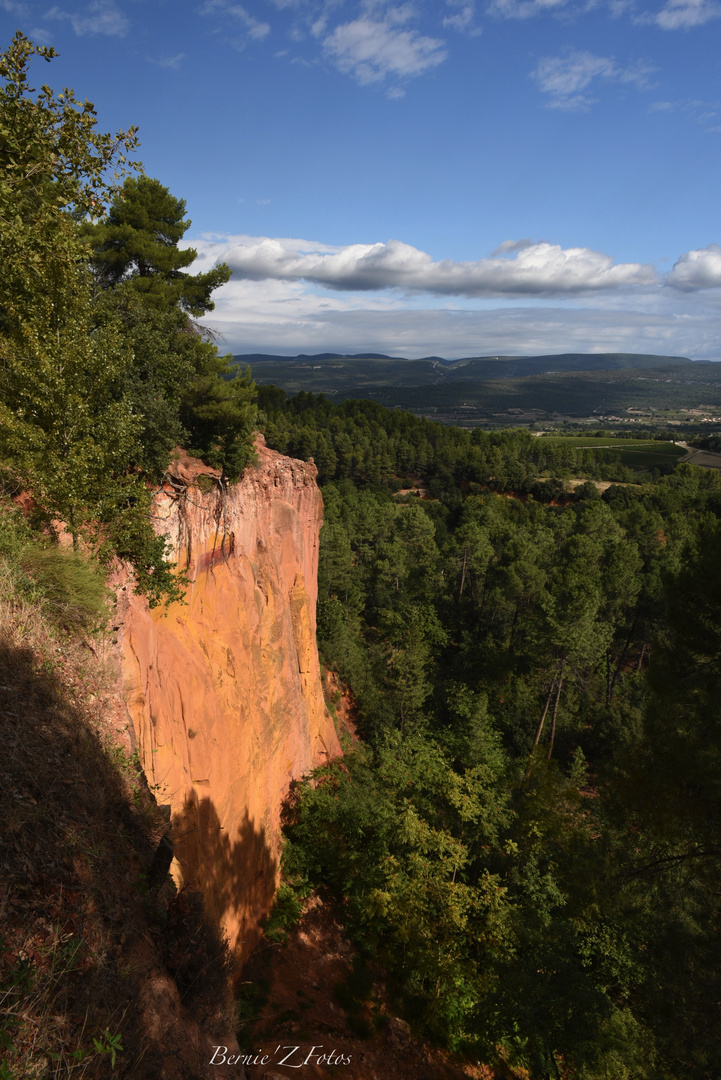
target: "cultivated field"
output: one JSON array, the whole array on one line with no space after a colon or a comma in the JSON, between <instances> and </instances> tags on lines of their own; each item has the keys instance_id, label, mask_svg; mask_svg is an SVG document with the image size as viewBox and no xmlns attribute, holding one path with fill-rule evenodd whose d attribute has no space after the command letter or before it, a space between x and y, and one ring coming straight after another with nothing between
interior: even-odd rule
<instances>
[{"instance_id":1,"label":"cultivated field","mask_svg":"<svg viewBox=\"0 0 721 1080\"><path fill-rule=\"evenodd\" d=\"M545 441L553 442L557 444L597 450L607 449L619 455L621 462L634 469L651 469L657 466L677 464L687 453L687 449L675 443L650 440L641 440L618 438L578 436L562 436L551 435L540 437Z\"/></svg>"}]
</instances>

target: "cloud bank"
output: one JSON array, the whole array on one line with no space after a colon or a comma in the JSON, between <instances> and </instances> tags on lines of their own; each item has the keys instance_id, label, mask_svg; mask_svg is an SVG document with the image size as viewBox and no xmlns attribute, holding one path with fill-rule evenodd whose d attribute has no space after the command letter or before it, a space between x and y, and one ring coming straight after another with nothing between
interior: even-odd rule
<instances>
[{"instance_id":1,"label":"cloud bank","mask_svg":"<svg viewBox=\"0 0 721 1080\"><path fill-rule=\"evenodd\" d=\"M721 245L715 243L680 254L669 273L659 275L651 264L614 262L613 257L586 247L563 248L559 245L527 239L502 241L490 256L474 261L434 260L428 253L397 240L372 244L354 244L340 247L302 239L212 235L194 241L205 268L224 262L232 268L234 281L304 283L339 292L367 293L391 290L442 297L453 296L471 298L571 297L637 289L666 287L685 293L721 288Z\"/></svg>"},{"instance_id":2,"label":"cloud bank","mask_svg":"<svg viewBox=\"0 0 721 1080\"><path fill-rule=\"evenodd\" d=\"M408 356L510 355L575 351L635 351L720 360L721 352L718 329L721 312L721 244L683 253L665 276L642 263L617 263L609 256L584 248L568 248L529 240L503 241L492 256L473 262L435 261L427 254L401 242L337 247L299 239L209 235L191 240L200 255L194 269L205 270L225 259L234 270L233 278L216 293L216 309L205 321L224 336L225 347L234 352L260 352L369 351Z\"/></svg>"},{"instance_id":3,"label":"cloud bank","mask_svg":"<svg viewBox=\"0 0 721 1080\"><path fill-rule=\"evenodd\" d=\"M217 256L229 264L237 279L256 280L303 281L340 291L371 291L393 289L444 296L484 297L565 295L650 284L656 280L654 268L638 263L618 263L610 256L583 247L563 249L558 245L526 241L501 245L500 254L473 262L435 261L425 252L396 240L372 244L356 244L336 249L295 240L239 237Z\"/></svg>"},{"instance_id":4,"label":"cloud bank","mask_svg":"<svg viewBox=\"0 0 721 1080\"><path fill-rule=\"evenodd\" d=\"M420 308L371 294L320 296L296 283L232 281L218 291L216 309L204 320L224 337L223 351L293 354L329 351L356 353L366 351L413 357L440 355L449 358L477 355L510 355L581 352L643 352L719 360L718 309L698 303L698 299L663 289L667 302L661 306L643 296L633 308L616 304L603 307L554 302L542 307L527 304L470 310L456 305ZM691 303L682 307L673 303L675 297Z\"/></svg>"}]
</instances>

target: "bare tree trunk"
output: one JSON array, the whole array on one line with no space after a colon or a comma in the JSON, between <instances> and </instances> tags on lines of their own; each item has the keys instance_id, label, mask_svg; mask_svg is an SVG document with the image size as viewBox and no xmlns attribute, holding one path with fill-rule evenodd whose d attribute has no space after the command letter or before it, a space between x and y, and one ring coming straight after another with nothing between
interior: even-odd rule
<instances>
[{"instance_id":1,"label":"bare tree trunk","mask_svg":"<svg viewBox=\"0 0 721 1080\"><path fill-rule=\"evenodd\" d=\"M467 552L464 548L463 564L462 569L462 574L459 595L459 602L460 602L462 595L465 582L466 570L467 556Z\"/></svg>"},{"instance_id":2,"label":"bare tree trunk","mask_svg":"<svg viewBox=\"0 0 721 1080\"><path fill-rule=\"evenodd\" d=\"M556 1059L554 1052L547 1042L549 1053L550 1060L553 1066L554 1071L556 1080L561 1080L561 1076Z\"/></svg>"},{"instance_id":3,"label":"bare tree trunk","mask_svg":"<svg viewBox=\"0 0 721 1080\"><path fill-rule=\"evenodd\" d=\"M534 750L539 743L545 721L550 705L556 683L554 678L551 683L543 712L535 737L533 746ZM532 751L525 777L526 781L529 778L531 770L531 764L533 752Z\"/></svg>"},{"instance_id":4,"label":"bare tree trunk","mask_svg":"<svg viewBox=\"0 0 721 1080\"><path fill-rule=\"evenodd\" d=\"M510 629L508 643L507 647L509 651L512 651L518 619L520 604L518 600L515 606L514 615Z\"/></svg>"},{"instance_id":5,"label":"bare tree trunk","mask_svg":"<svg viewBox=\"0 0 721 1080\"><path fill-rule=\"evenodd\" d=\"M555 679L551 682L545 706L537 731L534 741L534 747L538 745L542 732L545 720L547 715L556 683Z\"/></svg>"},{"instance_id":6,"label":"bare tree trunk","mask_svg":"<svg viewBox=\"0 0 721 1080\"><path fill-rule=\"evenodd\" d=\"M606 657L606 687L605 702L607 706L610 700L611 690L611 668L610 663L611 655L610 650L607 650Z\"/></svg>"},{"instance_id":7,"label":"bare tree trunk","mask_svg":"<svg viewBox=\"0 0 721 1080\"><path fill-rule=\"evenodd\" d=\"M72 540L72 547L74 552L77 553L79 548L79 540L76 522L75 507L70 507L68 524L70 529Z\"/></svg>"},{"instance_id":8,"label":"bare tree trunk","mask_svg":"<svg viewBox=\"0 0 721 1080\"><path fill-rule=\"evenodd\" d=\"M646 644L647 643L643 642L641 651L637 665L636 669L637 673L641 671L645 653L646 651Z\"/></svg>"},{"instance_id":9,"label":"bare tree trunk","mask_svg":"<svg viewBox=\"0 0 721 1080\"><path fill-rule=\"evenodd\" d=\"M616 665L613 676L607 688L606 705L610 704L612 700L616 684L621 672L622 665L626 658L636 626L637 620L635 617L633 622L622 651Z\"/></svg>"},{"instance_id":10,"label":"bare tree trunk","mask_svg":"<svg viewBox=\"0 0 721 1080\"><path fill-rule=\"evenodd\" d=\"M563 678L565 663L565 657L562 659L559 677L557 685L557 689L552 718L551 736L547 758L551 760L555 738L557 716L560 699L563 683Z\"/></svg>"}]
</instances>

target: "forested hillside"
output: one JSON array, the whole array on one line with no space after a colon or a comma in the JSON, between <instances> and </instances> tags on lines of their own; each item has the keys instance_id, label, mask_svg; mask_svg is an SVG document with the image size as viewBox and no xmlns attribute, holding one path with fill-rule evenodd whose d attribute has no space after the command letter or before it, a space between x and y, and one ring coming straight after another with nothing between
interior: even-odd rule
<instances>
[{"instance_id":1,"label":"forested hillside","mask_svg":"<svg viewBox=\"0 0 721 1080\"><path fill-rule=\"evenodd\" d=\"M466 433L355 401L336 406L307 394L286 401L281 393L261 388L261 419L271 446L316 458L323 481L324 507L317 630L322 654L353 694L362 743L297 790L287 814L285 880L276 920L312 887L335 895L358 951L358 993L372 999L373 972L383 971L392 1003L420 1031L478 1060L506 1062L536 1078L710 1078L721 1069L719 954L719 632L714 614L720 601L721 483L717 474L683 466L655 478L627 471L601 495L590 482L564 497L560 480L540 481L538 475L618 475L625 468L589 451L555 450L522 432ZM403 492L415 482L426 497Z\"/></svg>"},{"instance_id":2,"label":"forested hillside","mask_svg":"<svg viewBox=\"0 0 721 1080\"><path fill-rule=\"evenodd\" d=\"M399 410L390 410L370 401L333 402L324 396L301 392L289 398L281 388L263 385L257 390L262 426L275 448L300 457L314 457L321 482L331 479L350 479L364 483L382 483L399 489L419 480L430 485L435 495L449 485L467 491L470 483L488 485L499 491L533 492L536 498L551 499L562 493L561 478L586 477L628 483L651 479L647 471L640 474L624 463L622 450L613 448L613 434L607 446L583 447L562 439L538 438L521 427L491 432L442 425Z\"/></svg>"},{"instance_id":3,"label":"forested hillside","mask_svg":"<svg viewBox=\"0 0 721 1080\"><path fill-rule=\"evenodd\" d=\"M688 427L718 419L721 409L721 372L717 364L676 357L596 353L524 357L478 357L449 362L436 357L413 360L384 357L339 357L326 354L294 357L235 356L235 364L251 363L257 382L276 385L289 393L310 392L327 394L335 400L368 399L388 407L407 409L416 414L467 427L501 428L511 423L553 428L563 423L597 424L601 419L618 424L642 423L659 428L672 422Z\"/></svg>"}]
</instances>

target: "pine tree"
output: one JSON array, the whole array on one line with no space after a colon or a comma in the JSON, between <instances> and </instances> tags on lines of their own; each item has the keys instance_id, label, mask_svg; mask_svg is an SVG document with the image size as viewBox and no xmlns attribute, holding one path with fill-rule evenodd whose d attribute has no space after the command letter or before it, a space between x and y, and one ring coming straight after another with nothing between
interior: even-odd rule
<instances>
[{"instance_id":1,"label":"pine tree","mask_svg":"<svg viewBox=\"0 0 721 1080\"><path fill-rule=\"evenodd\" d=\"M185 217L186 201L175 197L156 179L141 176L127 178L122 190L116 195L104 220L85 225L83 232L91 244L93 266L99 283L104 287L123 285L140 294L145 302L161 311L168 311L178 306L190 315L198 317L215 308L210 293L230 279L231 271L224 263L203 274L191 275L183 271L198 257L195 249L177 247L192 222Z\"/></svg>"}]
</instances>

